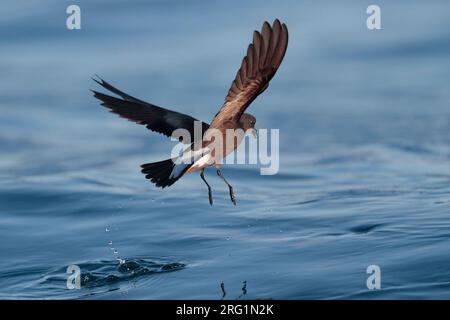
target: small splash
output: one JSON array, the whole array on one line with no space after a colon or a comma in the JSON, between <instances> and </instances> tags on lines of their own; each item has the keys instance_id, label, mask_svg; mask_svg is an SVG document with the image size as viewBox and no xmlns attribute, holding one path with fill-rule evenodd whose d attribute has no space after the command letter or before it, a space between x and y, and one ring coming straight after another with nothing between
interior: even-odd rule
<instances>
[{"instance_id":1,"label":"small splash","mask_svg":"<svg viewBox=\"0 0 450 320\"><path fill-rule=\"evenodd\" d=\"M186 265L178 262L157 262L144 259L132 259L126 260L119 257L115 260L89 262L76 264L80 267L81 273L81 289L88 289L105 287L105 291L109 291L118 289L109 286L116 284L128 284L133 281L149 276L153 276L161 273L178 271L184 269ZM65 284L67 280L66 267L63 267L55 271L45 275L41 280L41 284L50 285L54 285L59 288L65 288Z\"/></svg>"}]
</instances>

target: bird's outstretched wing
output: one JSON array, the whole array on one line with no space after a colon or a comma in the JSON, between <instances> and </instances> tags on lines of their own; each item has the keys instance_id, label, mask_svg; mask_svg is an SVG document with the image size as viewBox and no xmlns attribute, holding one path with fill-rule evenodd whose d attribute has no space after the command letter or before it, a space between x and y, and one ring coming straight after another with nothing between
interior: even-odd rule
<instances>
[{"instance_id":1,"label":"bird's outstretched wing","mask_svg":"<svg viewBox=\"0 0 450 320\"><path fill-rule=\"evenodd\" d=\"M144 125L150 130L172 137L175 129L184 129L188 130L191 136L191 143L195 138L200 139L205 131L209 128L209 124L201 122L202 134L198 137L194 135L194 122L198 120L188 115L166 109L146 102L133 97L119 90L100 78L94 80L104 88L121 97L119 98L111 96L92 90L94 96L102 102L101 104L120 116L136 123Z\"/></svg>"},{"instance_id":2,"label":"bird's outstretched wing","mask_svg":"<svg viewBox=\"0 0 450 320\"><path fill-rule=\"evenodd\" d=\"M288 31L285 24L276 19L271 27L268 22L264 22L261 32L254 31L253 37L253 41L248 47L247 54L243 59L241 66L227 94L224 104L215 117L210 127L215 127L228 120L238 121L245 110L255 98L265 90L268 86L269 82L275 74L283 59L288 45Z\"/></svg>"}]
</instances>

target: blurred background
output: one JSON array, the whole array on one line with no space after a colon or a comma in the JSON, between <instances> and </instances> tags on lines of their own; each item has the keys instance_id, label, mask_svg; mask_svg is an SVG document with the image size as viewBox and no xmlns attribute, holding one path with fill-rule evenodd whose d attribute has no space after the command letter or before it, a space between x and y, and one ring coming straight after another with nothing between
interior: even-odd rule
<instances>
[{"instance_id":1,"label":"blurred background","mask_svg":"<svg viewBox=\"0 0 450 320\"><path fill-rule=\"evenodd\" d=\"M0 4L0 254L0 298L113 299L309 299L450 298L450 107L450 26L448 1L203 1L5 1ZM221 105L255 29L276 18L287 24L291 36L285 59L267 91L254 102L248 111L257 117L257 128L280 128L280 173L273 176L259 176L259 166L225 166L223 173L235 188L238 205L231 205L226 187L211 171L206 174L214 189L215 206L208 205L206 187L196 174L185 177L170 189L158 190L140 174L140 164L168 158L174 142L105 111L88 89L101 89L90 79L95 73L127 93L160 106L183 112L209 122ZM66 289L66 268L73 263L81 267L83 285L79 291ZM66 29L66 8L73 3L81 7L81 30ZM366 9L371 3L381 6L381 30L368 30ZM366 268L373 264L381 267L381 290L368 290Z\"/></svg>"}]
</instances>

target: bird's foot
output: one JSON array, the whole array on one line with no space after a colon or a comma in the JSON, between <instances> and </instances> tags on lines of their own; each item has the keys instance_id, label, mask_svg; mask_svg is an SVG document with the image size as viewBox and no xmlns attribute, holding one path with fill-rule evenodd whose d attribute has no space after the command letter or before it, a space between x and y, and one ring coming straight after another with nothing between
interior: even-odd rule
<instances>
[{"instance_id":1,"label":"bird's foot","mask_svg":"<svg viewBox=\"0 0 450 320\"><path fill-rule=\"evenodd\" d=\"M210 190L209 188L208 193L209 202L211 206L213 205L213 201L211 189Z\"/></svg>"},{"instance_id":2,"label":"bird's foot","mask_svg":"<svg viewBox=\"0 0 450 320\"><path fill-rule=\"evenodd\" d=\"M231 200L234 205L236 205L236 198L232 187L229 188L230 198Z\"/></svg>"}]
</instances>

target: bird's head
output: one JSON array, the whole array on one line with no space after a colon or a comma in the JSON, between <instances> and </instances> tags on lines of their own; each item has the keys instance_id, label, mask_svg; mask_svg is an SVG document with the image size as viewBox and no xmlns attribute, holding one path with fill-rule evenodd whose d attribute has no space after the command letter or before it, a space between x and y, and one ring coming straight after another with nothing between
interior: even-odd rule
<instances>
[{"instance_id":1,"label":"bird's head","mask_svg":"<svg viewBox=\"0 0 450 320\"><path fill-rule=\"evenodd\" d=\"M252 134L256 139L257 136L257 132L255 128L256 120L256 118L252 115L247 113L243 113L240 119L240 123L244 131L247 132L247 130L250 130Z\"/></svg>"}]
</instances>

